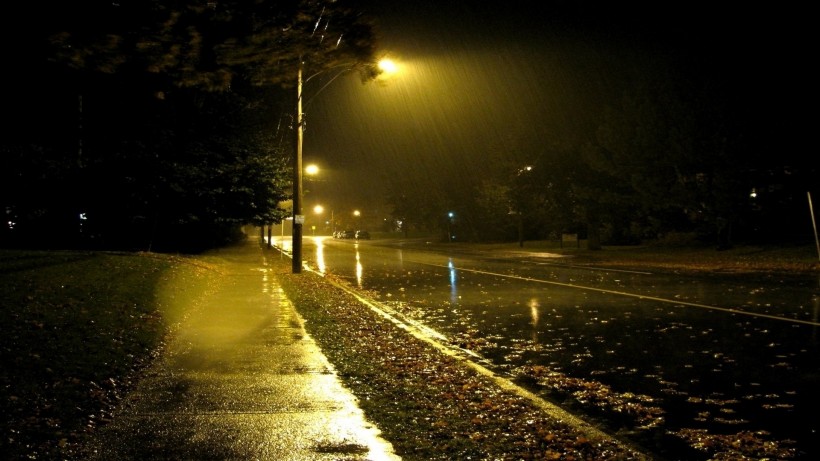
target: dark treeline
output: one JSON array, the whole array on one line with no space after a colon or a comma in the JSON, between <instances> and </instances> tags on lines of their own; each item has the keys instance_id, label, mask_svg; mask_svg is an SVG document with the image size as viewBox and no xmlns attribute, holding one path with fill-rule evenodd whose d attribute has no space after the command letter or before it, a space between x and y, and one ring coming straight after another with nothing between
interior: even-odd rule
<instances>
[{"instance_id":1,"label":"dark treeline","mask_svg":"<svg viewBox=\"0 0 820 461\"><path fill-rule=\"evenodd\" d=\"M133 2L89 2L80 6L54 2L35 5L14 5L3 16L3 41L11 94L5 107L8 120L0 144L3 161L0 201L5 217L0 236L1 245L43 248L94 248L163 251L197 251L232 241L243 224L263 225L280 222L287 212L279 207L290 195L293 121L279 125L280 115L295 106L298 67L313 72L342 64L359 70L364 80L375 75L373 30L346 1L332 4L297 0L284 2Z\"/></svg>"},{"instance_id":2,"label":"dark treeline","mask_svg":"<svg viewBox=\"0 0 820 461\"><path fill-rule=\"evenodd\" d=\"M443 236L454 231L460 241L558 240L564 233L577 234L595 248L605 244L634 244L651 241L674 243L707 243L722 249L737 243L780 244L807 243L813 239L809 194L817 196L817 167L814 158L792 149L795 139L775 139L774 144L762 143L756 129L769 136L773 127L737 124L746 117L714 105L715 97L689 88L670 88L668 79L623 92L577 140L532 148L518 148L515 138L503 140L481 153L487 174L466 176L455 171L449 176L459 178L458 182L443 181L435 186L414 191L414 185L398 180L392 182L393 219L406 231L417 229L436 230Z\"/></svg>"},{"instance_id":3,"label":"dark treeline","mask_svg":"<svg viewBox=\"0 0 820 461\"><path fill-rule=\"evenodd\" d=\"M594 247L603 244L630 244L655 240L707 243L723 249L735 243L793 243L811 241L813 233L807 193L818 194L817 162L808 141L812 126L801 110L811 90L806 58L808 28L794 10L742 8L671 3L658 8L674 14L652 15L645 4L607 2L603 9L613 14L600 23L595 36L588 27L581 31L576 46L541 71L537 63L520 63L533 69L534 81L556 82L560 69L566 76L565 93L575 92L574 103L560 107L566 124L549 126L534 117L528 125L471 155L481 160L481 168L468 170L460 163L437 183L414 184L413 178L402 178L402 166L390 172L391 192L395 221L409 231L418 228L438 231L442 237L454 232L460 240L499 241L558 239L562 233L577 233ZM545 102L545 120L556 109ZM536 61L540 49L534 46L528 55ZM539 28L549 15L537 15ZM540 142L530 142L525 138L540 136ZM581 21L588 16L591 10L579 13Z\"/></svg>"},{"instance_id":4,"label":"dark treeline","mask_svg":"<svg viewBox=\"0 0 820 461\"><path fill-rule=\"evenodd\" d=\"M286 146L276 141L274 128L255 120L265 103L263 98L247 99L234 91L229 94L176 90L161 97L115 78L86 79L81 86L71 87L67 77L62 88L40 90L22 103L39 109L27 117L19 117L4 143L3 203L6 215L3 238L7 244L52 248L74 247L190 251L226 243L235 237L239 224L277 222L284 213L276 204L287 198L288 162Z\"/></svg>"}]
</instances>

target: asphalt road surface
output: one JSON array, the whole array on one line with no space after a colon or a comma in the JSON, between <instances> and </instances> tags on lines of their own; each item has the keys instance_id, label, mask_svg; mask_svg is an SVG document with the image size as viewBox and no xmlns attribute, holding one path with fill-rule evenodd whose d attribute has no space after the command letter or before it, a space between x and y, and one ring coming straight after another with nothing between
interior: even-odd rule
<instances>
[{"instance_id":1,"label":"asphalt road surface","mask_svg":"<svg viewBox=\"0 0 820 461\"><path fill-rule=\"evenodd\" d=\"M820 309L817 276L705 274L701 276L685 276L638 269L629 271L573 265L565 256L543 253L461 251L457 253L398 242L362 241L307 237L304 241L303 260L314 270L338 279L410 322L421 323L457 347L469 350L492 369L607 429L661 453L673 453L681 447L675 445L684 439L690 448L707 434L739 440L748 436L796 453L794 459L817 459L820 453L816 435L820 426L820 357L818 345Z\"/></svg>"}]
</instances>

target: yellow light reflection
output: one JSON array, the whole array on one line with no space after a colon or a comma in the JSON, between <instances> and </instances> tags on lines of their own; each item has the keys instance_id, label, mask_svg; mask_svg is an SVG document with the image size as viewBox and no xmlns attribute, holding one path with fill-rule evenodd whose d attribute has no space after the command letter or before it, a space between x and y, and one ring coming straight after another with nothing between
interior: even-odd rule
<instances>
[{"instance_id":1,"label":"yellow light reflection","mask_svg":"<svg viewBox=\"0 0 820 461\"><path fill-rule=\"evenodd\" d=\"M363 288L362 282L363 276L363 267L361 263L359 250L358 247L358 243L354 244L355 250L355 254L356 264L355 269L358 288Z\"/></svg>"},{"instance_id":2,"label":"yellow light reflection","mask_svg":"<svg viewBox=\"0 0 820 461\"><path fill-rule=\"evenodd\" d=\"M458 301L457 278L457 272L452 259L449 259L448 264L449 271L450 291L450 299L453 304Z\"/></svg>"},{"instance_id":3,"label":"yellow light reflection","mask_svg":"<svg viewBox=\"0 0 820 461\"><path fill-rule=\"evenodd\" d=\"M324 257L324 239L327 237L321 236L317 237L312 237L316 248L316 253L315 257L316 259L317 269L320 274L325 275L326 269L326 265Z\"/></svg>"},{"instance_id":4,"label":"yellow light reflection","mask_svg":"<svg viewBox=\"0 0 820 461\"><path fill-rule=\"evenodd\" d=\"M367 459L374 461L401 461L401 457L396 455L391 444L382 438L380 430L368 422L354 395L349 392L335 373L312 373L309 378L300 382L299 395L320 397L323 402L328 402L329 410L324 412L321 416L300 418L298 423L300 427L296 430L298 442L302 441L298 434L322 434L322 443L326 443L330 446L345 446L353 444L366 450ZM309 369L330 368L326 358L311 337L305 333L302 322L292 304L281 289L278 292L279 312L277 316L283 324L289 326L288 331L274 334L300 337L299 346L302 356L301 362ZM274 448L272 453L277 453L284 445L275 431L261 431L271 437L263 442ZM282 375L275 373L263 374L258 379L268 378L270 382L260 381L269 387L282 386ZM295 335L294 328L299 334Z\"/></svg>"},{"instance_id":5,"label":"yellow light reflection","mask_svg":"<svg viewBox=\"0 0 820 461\"><path fill-rule=\"evenodd\" d=\"M280 244L282 249L286 252L291 252L292 248L292 241L285 239L280 239Z\"/></svg>"},{"instance_id":6,"label":"yellow light reflection","mask_svg":"<svg viewBox=\"0 0 820 461\"><path fill-rule=\"evenodd\" d=\"M292 218L288 218L282 221L281 226L281 234L279 238L279 246L283 252L287 253L291 253L292 249L292 240L291 236L285 236L285 231L286 221L291 221L291 222L286 224L292 228L292 222Z\"/></svg>"},{"instance_id":7,"label":"yellow light reflection","mask_svg":"<svg viewBox=\"0 0 820 461\"><path fill-rule=\"evenodd\" d=\"M540 302L534 298L529 301L530 312L531 320L532 318L531 324L533 327L537 327L539 322L540 316L539 307L540 309ZM531 332L531 338L532 342L537 344L539 342L538 333L538 328L533 328Z\"/></svg>"},{"instance_id":8,"label":"yellow light reflection","mask_svg":"<svg viewBox=\"0 0 820 461\"><path fill-rule=\"evenodd\" d=\"M537 326L539 321L539 312L540 304L536 298L532 298L529 303L531 319L532 319L531 323L533 326Z\"/></svg>"}]
</instances>

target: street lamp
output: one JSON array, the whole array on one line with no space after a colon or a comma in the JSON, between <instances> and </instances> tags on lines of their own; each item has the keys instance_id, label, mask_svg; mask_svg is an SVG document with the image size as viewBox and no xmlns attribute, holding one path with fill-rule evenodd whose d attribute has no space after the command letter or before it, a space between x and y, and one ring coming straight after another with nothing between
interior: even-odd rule
<instances>
[{"instance_id":1,"label":"street lamp","mask_svg":"<svg viewBox=\"0 0 820 461\"><path fill-rule=\"evenodd\" d=\"M330 219L324 224L328 225L329 224L331 228L331 235L335 236L335 232L334 211L332 208L330 211ZM325 210L323 205L315 205L313 211L317 214L323 214Z\"/></svg>"},{"instance_id":2,"label":"street lamp","mask_svg":"<svg viewBox=\"0 0 820 461\"><path fill-rule=\"evenodd\" d=\"M330 217L329 221L325 221L325 226L329 225L331 229L331 235L335 236L335 232L334 211L332 208L330 211ZM324 206L320 205L315 205L313 209L314 213L318 215L324 214L325 210Z\"/></svg>"},{"instance_id":3,"label":"street lamp","mask_svg":"<svg viewBox=\"0 0 820 461\"><path fill-rule=\"evenodd\" d=\"M303 179L302 160L304 129L303 98L303 63L300 57L297 73L296 133L296 150L293 160L293 212L292 253L292 273L302 273L302 227L304 223L304 216L302 212ZM391 60L383 59L378 64L379 70L384 73L392 73L397 71L397 66ZM340 72L319 90L319 93L342 74L353 69L349 67ZM320 72L309 77L306 81L323 72Z\"/></svg>"},{"instance_id":4,"label":"street lamp","mask_svg":"<svg viewBox=\"0 0 820 461\"><path fill-rule=\"evenodd\" d=\"M358 210L354 210L353 213L355 220L354 219L356 231L361 229L361 223L360 225L361 219L361 212Z\"/></svg>"}]
</instances>

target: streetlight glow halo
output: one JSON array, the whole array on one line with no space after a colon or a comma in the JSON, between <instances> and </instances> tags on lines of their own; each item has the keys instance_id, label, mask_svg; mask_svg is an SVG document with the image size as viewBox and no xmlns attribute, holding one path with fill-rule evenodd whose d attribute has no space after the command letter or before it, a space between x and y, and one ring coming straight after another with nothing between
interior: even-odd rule
<instances>
[{"instance_id":1,"label":"streetlight glow halo","mask_svg":"<svg viewBox=\"0 0 820 461\"><path fill-rule=\"evenodd\" d=\"M384 58L378 61L378 68L383 72L387 74L392 74L398 72L398 67L396 63L391 59L387 58Z\"/></svg>"}]
</instances>

